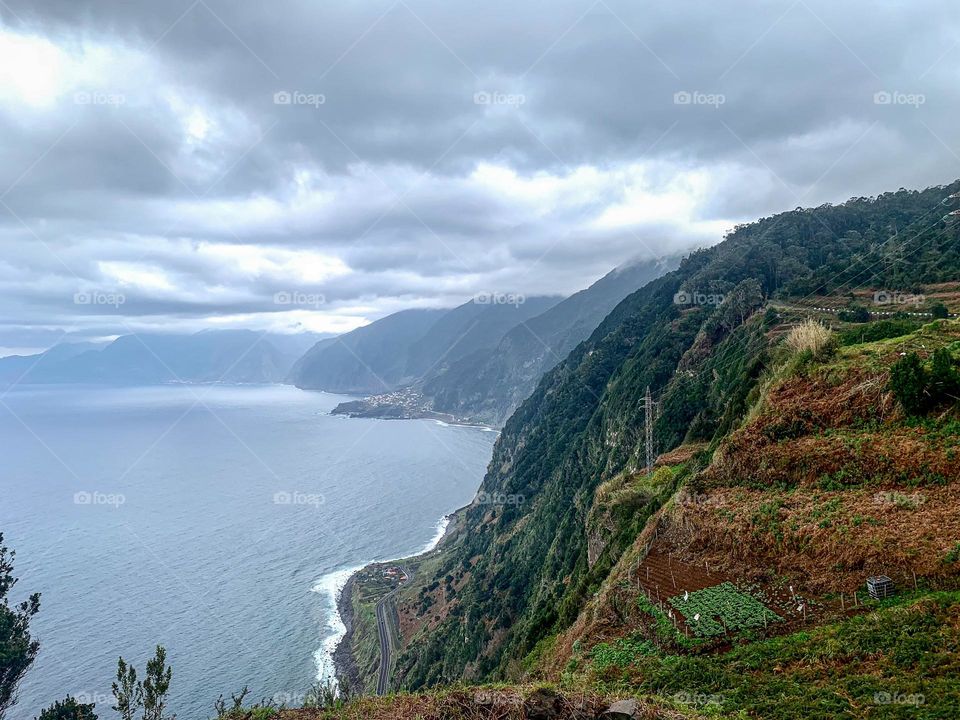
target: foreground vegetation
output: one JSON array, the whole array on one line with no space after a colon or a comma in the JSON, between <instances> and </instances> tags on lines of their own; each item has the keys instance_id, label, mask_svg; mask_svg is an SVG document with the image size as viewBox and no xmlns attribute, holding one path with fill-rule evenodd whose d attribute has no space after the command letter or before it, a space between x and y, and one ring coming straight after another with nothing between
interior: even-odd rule
<instances>
[{"instance_id":1,"label":"foreground vegetation","mask_svg":"<svg viewBox=\"0 0 960 720\"><path fill-rule=\"evenodd\" d=\"M216 715L234 720L333 718L599 718L612 700L634 699L633 717L879 718L960 716L960 410L960 322L943 318L959 308L960 228L938 221L942 199L958 185L785 213L735 230L723 244L688 258L681 267L625 299L590 337L549 374L503 429L478 500L458 514L441 551L415 561L412 582L357 593L356 628L375 631L372 606L388 590L396 600L402 645L395 668L396 697L350 699L348 689L318 688L304 709L247 704L245 692L216 703ZM0 548L0 651L10 670L0 677L0 717L38 649L28 630L40 599L9 606L12 564ZM171 677L159 650L142 683L121 663L114 692L123 720L168 720L163 697ZM935 292L925 318L870 315L859 286ZM863 581L880 573L893 576L901 594L883 604L863 604ZM647 388L659 409L650 430L661 457L651 473L645 464ZM46 710L43 719L93 720L93 710L68 699ZM372 637L352 639L367 681L378 665ZM676 298L692 296L724 299L693 306Z\"/></svg>"}]
</instances>

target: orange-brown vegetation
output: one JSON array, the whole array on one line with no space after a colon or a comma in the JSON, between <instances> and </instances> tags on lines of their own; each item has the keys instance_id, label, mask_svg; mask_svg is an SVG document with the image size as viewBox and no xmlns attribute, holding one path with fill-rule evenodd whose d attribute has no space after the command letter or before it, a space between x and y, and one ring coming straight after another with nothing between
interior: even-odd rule
<instances>
[{"instance_id":1,"label":"orange-brown vegetation","mask_svg":"<svg viewBox=\"0 0 960 720\"><path fill-rule=\"evenodd\" d=\"M912 583L913 574L924 580L940 580L957 576L960 567L944 560L960 539L960 485L925 487L910 491L869 488L825 492L805 487L782 493L739 488L715 488L693 505L678 504L669 516L669 528L663 535L663 549L688 562L704 565L749 581L764 582L780 577L811 593L850 592L862 587L867 575L888 574L901 584Z\"/></svg>"}]
</instances>

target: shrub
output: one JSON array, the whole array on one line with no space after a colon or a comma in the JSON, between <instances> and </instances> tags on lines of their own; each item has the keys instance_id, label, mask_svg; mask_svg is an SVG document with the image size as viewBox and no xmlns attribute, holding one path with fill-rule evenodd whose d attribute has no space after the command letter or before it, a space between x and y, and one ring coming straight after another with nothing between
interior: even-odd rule
<instances>
[{"instance_id":1,"label":"shrub","mask_svg":"<svg viewBox=\"0 0 960 720\"><path fill-rule=\"evenodd\" d=\"M804 322L792 328L786 339L786 344L793 352L798 354L808 352L814 357L820 357L831 347L833 335L831 330L813 319L808 319Z\"/></svg>"},{"instance_id":2,"label":"shrub","mask_svg":"<svg viewBox=\"0 0 960 720\"><path fill-rule=\"evenodd\" d=\"M137 674L133 665L128 665L122 657L118 660L117 680L111 686L117 704L112 708L119 713L122 720L133 720L138 710L143 709L142 720L173 720L165 712L172 671L166 664L165 648L157 646L154 658L147 662L145 678L142 682L137 681Z\"/></svg>"},{"instance_id":3,"label":"shrub","mask_svg":"<svg viewBox=\"0 0 960 720\"><path fill-rule=\"evenodd\" d=\"M865 323L870 321L871 316L869 310L862 306L851 306L851 307L838 313L839 319L845 322L860 323Z\"/></svg>"},{"instance_id":4,"label":"shrub","mask_svg":"<svg viewBox=\"0 0 960 720\"><path fill-rule=\"evenodd\" d=\"M40 598L39 594L34 594L20 604L11 606L8 597L9 590L16 584L17 580L12 574L15 554L3 545L3 536L0 532L0 718L4 717L6 711L15 703L16 691L20 681L33 662L39 649L39 643L30 635L29 628L30 619L39 611Z\"/></svg>"},{"instance_id":5,"label":"shrub","mask_svg":"<svg viewBox=\"0 0 960 720\"><path fill-rule=\"evenodd\" d=\"M948 318L949 314L948 308L941 302L936 302L931 306L930 311L932 315L935 319L943 319Z\"/></svg>"},{"instance_id":6,"label":"shrub","mask_svg":"<svg viewBox=\"0 0 960 720\"><path fill-rule=\"evenodd\" d=\"M926 372L920 359L916 353L911 352L897 361L891 368L890 387L896 398L908 413L915 414L921 413L927 403L925 397L927 381Z\"/></svg>"},{"instance_id":7,"label":"shrub","mask_svg":"<svg viewBox=\"0 0 960 720\"><path fill-rule=\"evenodd\" d=\"M98 720L98 716L94 712L95 705L80 703L74 697L68 696L65 700L56 702L48 708L44 709L36 720Z\"/></svg>"},{"instance_id":8,"label":"shrub","mask_svg":"<svg viewBox=\"0 0 960 720\"><path fill-rule=\"evenodd\" d=\"M871 342L907 335L919 329L923 324L914 320L894 319L886 319L868 323L854 328L850 328L840 333L840 343L845 346Z\"/></svg>"},{"instance_id":9,"label":"shrub","mask_svg":"<svg viewBox=\"0 0 960 720\"><path fill-rule=\"evenodd\" d=\"M899 359L892 367L889 387L906 411L911 414L922 414L949 401L956 402L960 393L960 375L954 366L953 358L947 349L941 348L934 353L931 362L931 369L927 369L917 354L912 352Z\"/></svg>"}]
</instances>

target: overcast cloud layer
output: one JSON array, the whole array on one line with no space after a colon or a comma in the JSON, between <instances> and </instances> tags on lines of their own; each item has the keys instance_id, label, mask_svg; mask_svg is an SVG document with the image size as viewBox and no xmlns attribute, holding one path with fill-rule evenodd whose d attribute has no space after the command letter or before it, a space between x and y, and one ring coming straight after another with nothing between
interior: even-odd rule
<instances>
[{"instance_id":1,"label":"overcast cloud layer","mask_svg":"<svg viewBox=\"0 0 960 720\"><path fill-rule=\"evenodd\" d=\"M946 183L960 176L960 102L960 15L955 0L838 3L812 0L723 3L533 0L471 2L411 0L237 2L233 0L0 0L0 348L45 348L62 336L102 338L136 330L192 331L214 326L340 332L407 306L450 306L478 293L570 293L632 257L654 257L718 241L733 224L785 209L896 189Z\"/></svg>"}]
</instances>

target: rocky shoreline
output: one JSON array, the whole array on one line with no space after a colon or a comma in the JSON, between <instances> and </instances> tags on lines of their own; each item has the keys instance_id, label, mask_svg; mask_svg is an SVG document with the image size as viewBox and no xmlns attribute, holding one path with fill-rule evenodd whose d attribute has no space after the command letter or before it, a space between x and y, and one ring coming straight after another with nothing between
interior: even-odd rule
<instances>
[{"instance_id":1,"label":"rocky shoreline","mask_svg":"<svg viewBox=\"0 0 960 720\"><path fill-rule=\"evenodd\" d=\"M352 645L354 629L353 614L353 590L357 573L353 573L344 585L337 599L337 610L345 627L345 633L338 644L332 656L334 664L335 675L338 682L346 685L349 689L351 694L357 694L361 688L358 668L355 661L352 650Z\"/></svg>"},{"instance_id":2,"label":"rocky shoreline","mask_svg":"<svg viewBox=\"0 0 960 720\"><path fill-rule=\"evenodd\" d=\"M353 599L357 580L361 573L369 567L384 564L375 562L354 572L344 585L337 599L337 610L346 631L332 654L336 682L345 684L354 695L363 693L360 671L353 653L353 645L355 629ZM430 547L424 548L423 552L413 557L420 557L436 551L457 533L459 526L457 519L459 510L444 517L443 532ZM394 562L402 562L402 558Z\"/></svg>"}]
</instances>

